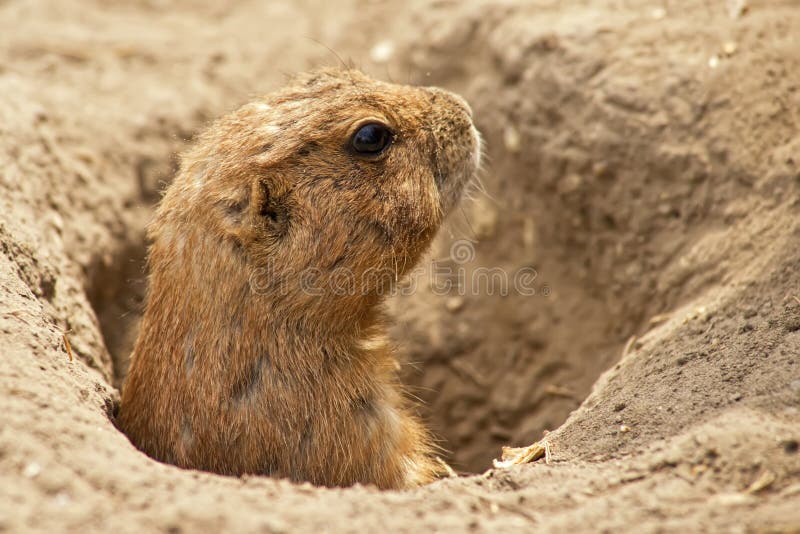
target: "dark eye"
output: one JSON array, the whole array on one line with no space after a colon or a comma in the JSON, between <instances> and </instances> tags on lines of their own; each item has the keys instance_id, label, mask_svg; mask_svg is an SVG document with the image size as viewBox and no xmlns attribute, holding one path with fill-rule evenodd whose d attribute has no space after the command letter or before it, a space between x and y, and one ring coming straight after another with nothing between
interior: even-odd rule
<instances>
[{"instance_id":1,"label":"dark eye","mask_svg":"<svg viewBox=\"0 0 800 534\"><path fill-rule=\"evenodd\" d=\"M353 136L350 143L352 148L356 154L372 156L380 153L390 145L393 139L393 134L389 128L384 125L377 123L370 123L359 128Z\"/></svg>"}]
</instances>

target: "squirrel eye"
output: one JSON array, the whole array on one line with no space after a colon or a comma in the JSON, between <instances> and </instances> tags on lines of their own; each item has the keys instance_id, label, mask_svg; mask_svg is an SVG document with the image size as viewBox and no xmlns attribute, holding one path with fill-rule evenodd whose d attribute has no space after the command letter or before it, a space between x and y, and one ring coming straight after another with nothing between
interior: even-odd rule
<instances>
[{"instance_id":1,"label":"squirrel eye","mask_svg":"<svg viewBox=\"0 0 800 534\"><path fill-rule=\"evenodd\" d=\"M372 156L379 154L387 148L393 140L394 135L388 127L382 124L376 123L371 123L365 125L358 129L352 137L350 143L352 148L356 154Z\"/></svg>"}]
</instances>

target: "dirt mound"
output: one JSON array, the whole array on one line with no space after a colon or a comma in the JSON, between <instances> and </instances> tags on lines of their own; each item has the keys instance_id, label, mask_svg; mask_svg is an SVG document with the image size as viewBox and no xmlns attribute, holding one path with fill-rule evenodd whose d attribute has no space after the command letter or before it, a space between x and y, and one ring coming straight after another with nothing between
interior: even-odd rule
<instances>
[{"instance_id":1,"label":"dirt mound","mask_svg":"<svg viewBox=\"0 0 800 534\"><path fill-rule=\"evenodd\" d=\"M747 8L633 1L599 7L580 2L415 2L402 8L388 3L278 6L244 2L223 9L186 2L72 2L31 3L11 0L0 5L0 18L10 30L0 35L0 288L0 331L6 361L0 370L0 530L170 530L219 528L259 530L430 530L595 529L790 529L800 527L800 294L796 275L800 257L800 64L799 11L787 3L747 2ZM488 148L485 188L443 231L411 290L389 303L398 321L393 335L408 352L407 379L425 402L424 414L459 470L482 472L503 445L525 445L546 435L551 461L441 482L413 492L381 492L368 488L326 490L258 477L235 479L185 471L155 462L135 450L110 422L144 292L144 225L174 166L174 155L205 121L282 82L283 73L339 61L326 47L378 77L448 87L469 99Z\"/></svg>"}]
</instances>

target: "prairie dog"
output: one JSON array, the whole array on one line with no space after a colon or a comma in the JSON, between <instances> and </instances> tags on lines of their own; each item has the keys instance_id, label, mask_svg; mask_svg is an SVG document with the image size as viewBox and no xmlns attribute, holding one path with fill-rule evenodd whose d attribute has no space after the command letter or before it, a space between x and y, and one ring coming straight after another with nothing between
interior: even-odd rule
<instances>
[{"instance_id":1,"label":"prairie dog","mask_svg":"<svg viewBox=\"0 0 800 534\"><path fill-rule=\"evenodd\" d=\"M181 170L167 190L149 227L149 288L145 311L124 388L118 422L133 444L155 459L184 467L231 475L262 474L329 486L373 484L381 488L409 488L432 481L440 470L429 435L401 390L393 353L386 336L381 301L392 285L415 265L480 164L480 139L465 100L442 89L397 85L376 81L357 71L329 69L300 76L287 87L249 103L211 125L182 157Z\"/></svg>"}]
</instances>

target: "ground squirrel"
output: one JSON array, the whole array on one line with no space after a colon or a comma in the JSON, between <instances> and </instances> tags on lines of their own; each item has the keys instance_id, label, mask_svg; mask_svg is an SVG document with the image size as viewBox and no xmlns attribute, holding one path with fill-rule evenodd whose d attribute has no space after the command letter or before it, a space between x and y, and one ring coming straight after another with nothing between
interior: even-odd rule
<instances>
[{"instance_id":1,"label":"ground squirrel","mask_svg":"<svg viewBox=\"0 0 800 534\"><path fill-rule=\"evenodd\" d=\"M298 77L286 88L253 101L211 125L183 156L180 171L164 195L150 228L149 289L144 315L122 395L118 424L136 446L159 461L230 475L261 474L331 486L371 483L381 488L408 488L433 480L440 468L433 453L432 440L402 392L391 347L386 338L381 301L398 279L415 265L479 166L480 141L465 100L442 89L381 83L353 70L323 70Z\"/></svg>"}]
</instances>

